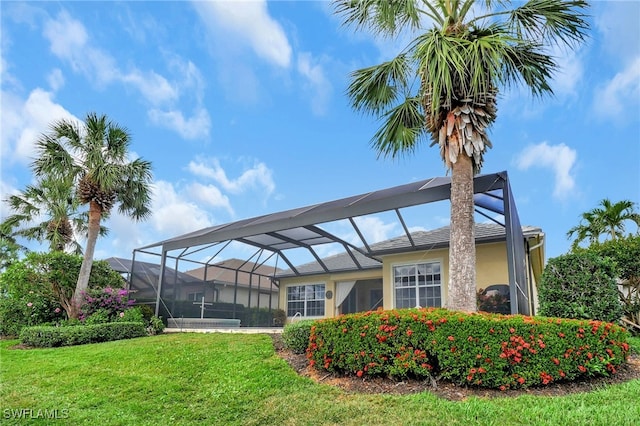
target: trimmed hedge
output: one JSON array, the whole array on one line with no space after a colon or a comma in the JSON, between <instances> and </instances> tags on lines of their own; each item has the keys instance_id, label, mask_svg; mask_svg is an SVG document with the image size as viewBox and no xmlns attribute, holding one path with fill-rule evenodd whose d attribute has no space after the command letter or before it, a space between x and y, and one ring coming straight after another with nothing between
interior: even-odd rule
<instances>
[{"instance_id":1,"label":"trimmed hedge","mask_svg":"<svg viewBox=\"0 0 640 426\"><path fill-rule=\"evenodd\" d=\"M299 321L285 325L282 332L282 335L285 346L293 352L297 354L304 354L309 344L310 336L312 325L316 322L313 320L299 320Z\"/></svg>"},{"instance_id":2,"label":"trimmed hedge","mask_svg":"<svg viewBox=\"0 0 640 426\"><path fill-rule=\"evenodd\" d=\"M540 315L556 317L592 319L613 322L617 322L623 315L623 308L619 297L616 279L616 265L612 259L601 257L594 253L586 251L580 251L549 259L541 278L539 289Z\"/></svg>"},{"instance_id":3,"label":"trimmed hedge","mask_svg":"<svg viewBox=\"0 0 640 426\"><path fill-rule=\"evenodd\" d=\"M52 347L67 346L110 341L147 336L147 331L143 322L115 322L113 323L108 323L88 325L60 327L50 326L41 326L27 327L23 328L20 334L20 339L24 345L36 347Z\"/></svg>"},{"instance_id":4,"label":"trimmed hedge","mask_svg":"<svg viewBox=\"0 0 640 426\"><path fill-rule=\"evenodd\" d=\"M629 353L628 332L623 328L610 323L595 321L538 317L510 316L483 313L473 314L430 308L367 312L321 320L312 325L307 356L311 364L328 371L355 375L429 378L433 379L446 378L458 384L502 389L546 385L555 381L567 381L589 376L604 376L615 373L617 367L625 362Z\"/></svg>"}]
</instances>

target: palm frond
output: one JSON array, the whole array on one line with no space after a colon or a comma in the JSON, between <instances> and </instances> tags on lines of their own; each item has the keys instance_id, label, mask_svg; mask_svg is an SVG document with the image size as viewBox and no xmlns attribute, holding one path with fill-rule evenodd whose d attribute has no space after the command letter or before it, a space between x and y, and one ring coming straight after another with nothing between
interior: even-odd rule
<instances>
[{"instance_id":1,"label":"palm frond","mask_svg":"<svg viewBox=\"0 0 640 426\"><path fill-rule=\"evenodd\" d=\"M413 152L422 141L426 139L426 134L424 122L424 114L420 98L417 97L408 98L402 103L393 108L383 116L383 123L372 139L371 144L380 156L396 158L399 154L405 154Z\"/></svg>"},{"instance_id":2,"label":"palm frond","mask_svg":"<svg viewBox=\"0 0 640 426\"><path fill-rule=\"evenodd\" d=\"M141 220L148 217L151 213L149 206L151 199L151 194L150 185L152 178L151 163L145 160L137 159L127 165L121 167L122 185L117 192L117 196L119 201L119 212L132 216L135 220Z\"/></svg>"},{"instance_id":3,"label":"palm frond","mask_svg":"<svg viewBox=\"0 0 640 426\"><path fill-rule=\"evenodd\" d=\"M529 0L528 2L512 11L509 20L516 33L527 39L550 44L562 43L568 45L583 41L586 36L586 30L590 27L586 19L588 15L578 12L589 7L588 2L581 0Z\"/></svg>"},{"instance_id":4,"label":"palm frond","mask_svg":"<svg viewBox=\"0 0 640 426\"><path fill-rule=\"evenodd\" d=\"M426 12L419 9L416 0L338 0L333 2L334 10L336 14L342 16L344 25L352 25L357 29L368 29L377 35L388 36L393 36L405 28L418 28L420 24L420 16ZM431 15L435 10L431 9ZM436 20L437 16L431 18Z\"/></svg>"},{"instance_id":5,"label":"palm frond","mask_svg":"<svg viewBox=\"0 0 640 426\"><path fill-rule=\"evenodd\" d=\"M407 89L407 80L411 75L412 70L406 54L401 54L391 60L383 63L379 65L358 70L352 73L352 79L350 85L348 86L347 93L355 109L361 111L370 113L376 115L388 108L396 102L400 94L404 94Z\"/></svg>"}]
</instances>

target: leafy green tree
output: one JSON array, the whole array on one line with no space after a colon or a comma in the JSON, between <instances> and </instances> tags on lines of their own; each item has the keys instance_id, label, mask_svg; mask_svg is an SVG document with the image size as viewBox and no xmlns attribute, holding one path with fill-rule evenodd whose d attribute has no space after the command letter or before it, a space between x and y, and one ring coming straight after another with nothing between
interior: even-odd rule
<instances>
[{"instance_id":1,"label":"leafy green tree","mask_svg":"<svg viewBox=\"0 0 640 426\"><path fill-rule=\"evenodd\" d=\"M492 146L486 133L496 119L498 87L523 84L536 96L551 94L550 80L557 67L555 58L549 54L549 46L572 45L583 41L588 26L583 11L589 6L583 0L530 0L524 3L498 0L410 0L400 1L378 0L336 0L334 4L337 13L343 17L345 23L360 29L369 29L377 35L393 37L406 30L420 33L396 57L384 63L355 71L347 91L354 109L380 117L382 124L370 142L380 155L395 157L401 154L413 153L421 142L430 139L432 145L437 145L445 165L451 172L451 234L450 238L449 307L456 310L476 311L473 175L480 170L486 149Z\"/></svg>"},{"instance_id":2,"label":"leafy green tree","mask_svg":"<svg viewBox=\"0 0 640 426\"><path fill-rule=\"evenodd\" d=\"M74 192L73 182L68 180L56 179L46 175L34 185L28 185L25 190L15 195L8 196L7 203L13 212L0 226L13 237L22 237L28 240L35 240L41 243L48 242L51 251L62 251L66 250L78 254L82 254L82 246L78 240L79 235L87 236L88 213L79 211L79 204ZM99 235L106 235L108 231L105 227L100 227Z\"/></svg>"},{"instance_id":3,"label":"leafy green tree","mask_svg":"<svg viewBox=\"0 0 640 426\"><path fill-rule=\"evenodd\" d=\"M4 271L9 266L19 260L21 251L25 253L29 251L23 246L19 244L11 234L10 228L4 224L0 224L0 272Z\"/></svg>"},{"instance_id":4,"label":"leafy green tree","mask_svg":"<svg viewBox=\"0 0 640 426\"><path fill-rule=\"evenodd\" d=\"M607 199L603 199L596 208L582 214L580 224L570 229L567 234L568 239L574 238L572 245L572 249L576 249L583 241L587 240L590 245L599 242L601 237L608 239L615 240L626 236L626 223L633 222L636 226L636 234L640 233L640 214L635 211L635 204L628 200L624 200L614 203Z\"/></svg>"},{"instance_id":5,"label":"leafy green tree","mask_svg":"<svg viewBox=\"0 0 640 426\"><path fill-rule=\"evenodd\" d=\"M100 231L101 219L110 213L113 207L117 205L119 212L137 220L145 219L150 214L151 178L151 163L139 158L132 160L128 159L131 139L127 130L110 121L107 116L88 113L83 124L71 121L61 120L54 123L48 133L43 134L36 144L37 156L34 162L34 170L37 176L49 176L66 181L71 180L76 186L76 195L81 205L89 205L87 242L81 269L78 275L74 298L74 305L70 316L77 318L82 300L82 293L86 290L92 265L96 242Z\"/></svg>"},{"instance_id":6,"label":"leafy green tree","mask_svg":"<svg viewBox=\"0 0 640 426\"><path fill-rule=\"evenodd\" d=\"M625 316L636 333L640 333L640 235L623 237L590 246L587 250L593 252L602 257L614 259L616 266L616 275L619 280L618 292L622 303Z\"/></svg>"},{"instance_id":7,"label":"leafy green tree","mask_svg":"<svg viewBox=\"0 0 640 426\"><path fill-rule=\"evenodd\" d=\"M21 327L39 324L63 319L65 311L70 318L74 308L73 301L77 278L82 264L82 256L70 254L59 251L53 251L48 253L29 252L23 260L12 263L0 276L0 334L17 335ZM88 289L101 289L107 287L119 288L125 285L124 279L105 261L97 261L93 266L88 285Z\"/></svg>"}]
</instances>

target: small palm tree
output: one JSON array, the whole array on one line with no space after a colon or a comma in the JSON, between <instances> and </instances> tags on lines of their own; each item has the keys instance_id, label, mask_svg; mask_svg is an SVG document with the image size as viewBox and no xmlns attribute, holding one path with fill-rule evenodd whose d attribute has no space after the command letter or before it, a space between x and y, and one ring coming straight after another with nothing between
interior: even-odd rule
<instances>
[{"instance_id":1,"label":"small palm tree","mask_svg":"<svg viewBox=\"0 0 640 426\"><path fill-rule=\"evenodd\" d=\"M49 133L43 134L36 144L38 155L33 165L36 176L49 176L66 181L72 181L76 187L76 195L80 204L89 204L87 242L74 296L75 317L82 302L82 294L87 288L97 238L100 232L100 221L117 205L120 212L136 220L145 219L150 213L149 207L150 201L151 163L139 158L131 161L127 158L129 154L130 136L127 130L113 123L104 115L99 116L90 112L82 125L76 122L61 120L54 123Z\"/></svg>"},{"instance_id":2,"label":"small palm tree","mask_svg":"<svg viewBox=\"0 0 640 426\"><path fill-rule=\"evenodd\" d=\"M13 212L1 225L6 232L13 237L22 237L28 240L35 240L41 243L48 242L51 251L70 251L76 254L82 254L82 246L76 237L81 235L86 237L88 217L87 212L78 212L79 204L74 195L73 182L45 177L34 185L28 185L25 190L15 195L10 196L6 201ZM101 226L100 235L107 235L107 229Z\"/></svg>"},{"instance_id":3,"label":"small palm tree","mask_svg":"<svg viewBox=\"0 0 640 426\"><path fill-rule=\"evenodd\" d=\"M635 211L635 204L629 200L624 200L614 203L607 199L603 199L596 208L582 214L580 224L570 229L567 234L567 238L571 239L575 234L575 238L572 244L572 249L577 248L581 242L587 240L590 245L598 243L602 236L608 237L612 240L625 237L626 228L626 224L629 220L637 225L636 233L640 233L640 214Z\"/></svg>"},{"instance_id":4,"label":"small palm tree","mask_svg":"<svg viewBox=\"0 0 640 426\"><path fill-rule=\"evenodd\" d=\"M455 310L476 311L473 175L481 169L485 152L491 145L487 132L496 119L498 87L523 83L536 96L553 92L549 83L557 64L548 51L548 45L571 45L582 41L588 26L581 11L588 6L583 0L530 0L512 9L510 1L496 0L475 1L471 0L339 0L334 2L338 14L358 29L367 28L380 35L393 37L404 30L421 32L398 56L382 64L354 71L347 91L354 108L381 118L382 124L371 140L379 155L395 157L400 154L413 153L420 143L430 139L432 145L437 145L447 169L451 171L451 221L449 287L448 306Z\"/></svg>"}]
</instances>

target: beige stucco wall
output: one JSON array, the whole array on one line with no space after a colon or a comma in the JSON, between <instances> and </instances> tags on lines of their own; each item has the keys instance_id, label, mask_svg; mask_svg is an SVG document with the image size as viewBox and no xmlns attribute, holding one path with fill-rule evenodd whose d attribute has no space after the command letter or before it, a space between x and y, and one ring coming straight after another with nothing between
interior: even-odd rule
<instances>
[{"instance_id":1,"label":"beige stucco wall","mask_svg":"<svg viewBox=\"0 0 640 426\"><path fill-rule=\"evenodd\" d=\"M287 312L286 286L297 285L325 284L325 292L330 291L335 295L336 283L340 281L353 281L380 278L380 270L368 270L334 274L321 274L302 277L298 277L284 278L280 280L279 307ZM335 310L335 297L329 299L325 299L325 317L330 317L334 316Z\"/></svg>"},{"instance_id":2,"label":"beige stucco wall","mask_svg":"<svg viewBox=\"0 0 640 426\"><path fill-rule=\"evenodd\" d=\"M403 264L436 261L441 262L441 275L443 302L446 306L449 266L448 249L443 249L415 252L384 256L382 269L336 274L320 274L312 276L286 278L280 280L280 294L279 302L282 309L287 310L286 287L290 285L315 284L325 284L325 291L330 291L335 294L335 284L339 281L360 280L382 278L383 284L384 309L394 309L394 296L392 271L394 266ZM479 244L476 249L476 281L477 289L485 288L493 284L509 284L506 248L506 242ZM543 268L544 258L543 245L532 252L532 258L534 289L533 300L537 301L535 284ZM325 316L330 317L335 315L335 297L330 299L325 299Z\"/></svg>"}]
</instances>

